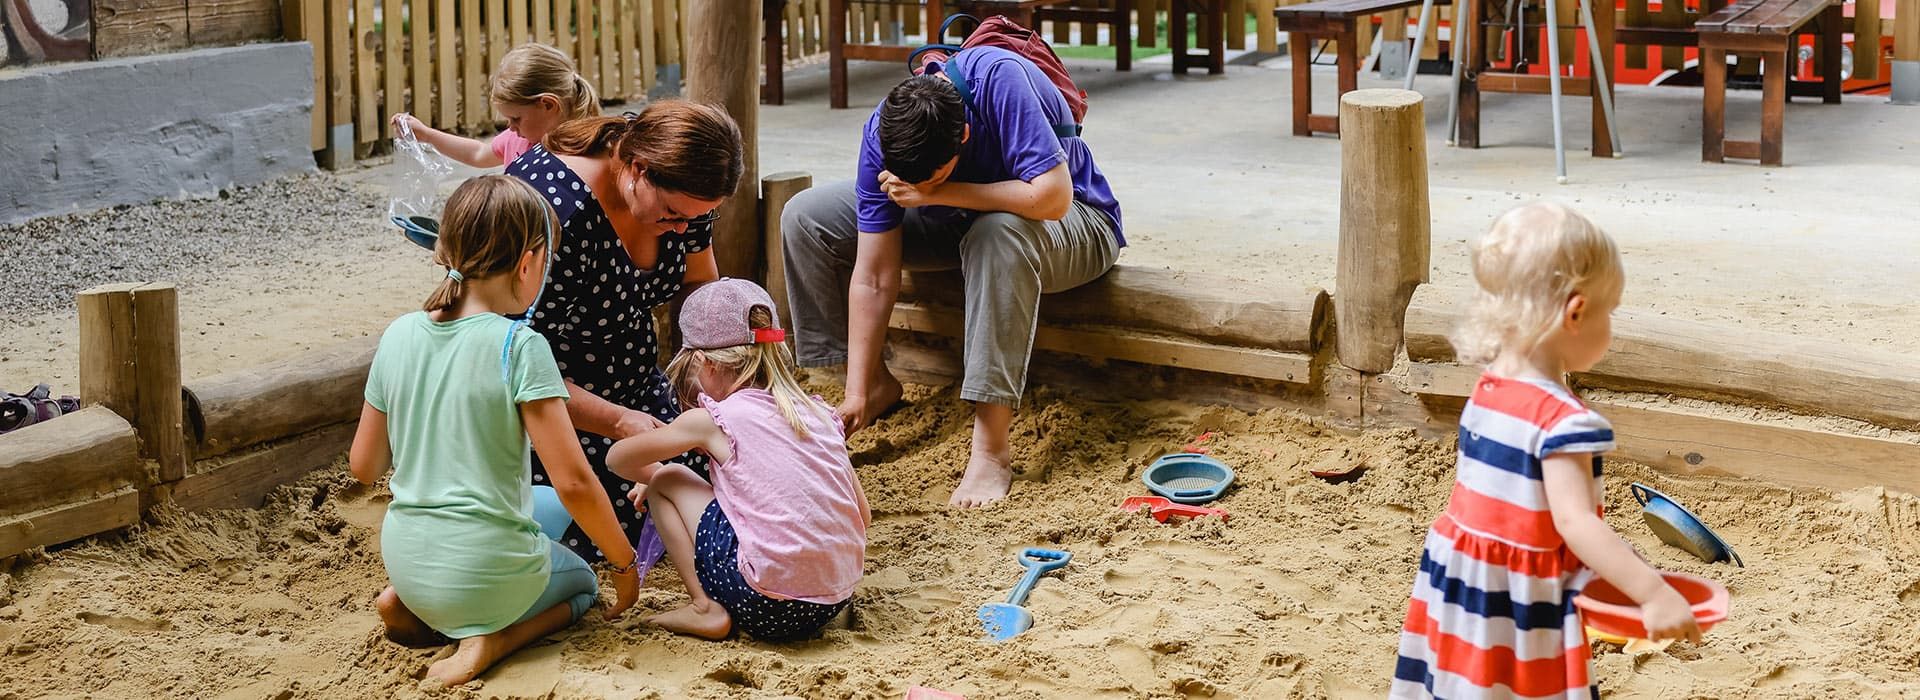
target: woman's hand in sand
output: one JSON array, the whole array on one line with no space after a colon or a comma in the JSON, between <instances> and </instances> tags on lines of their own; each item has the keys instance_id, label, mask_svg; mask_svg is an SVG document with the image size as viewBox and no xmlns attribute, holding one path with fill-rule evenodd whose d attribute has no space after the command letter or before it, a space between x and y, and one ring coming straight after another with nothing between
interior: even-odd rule
<instances>
[{"instance_id":1,"label":"woman's hand in sand","mask_svg":"<svg viewBox=\"0 0 1920 700\"><path fill-rule=\"evenodd\" d=\"M1688 601L1671 586L1667 586L1642 606L1643 623L1651 640L1684 639L1697 645L1701 640L1701 633Z\"/></svg>"},{"instance_id":2,"label":"woman's hand in sand","mask_svg":"<svg viewBox=\"0 0 1920 700\"><path fill-rule=\"evenodd\" d=\"M619 618L637 602L640 583L638 573L637 550L629 561L633 563L624 573L610 570L611 577L616 593L616 600L605 614L605 619L612 620Z\"/></svg>"},{"instance_id":3,"label":"woman's hand in sand","mask_svg":"<svg viewBox=\"0 0 1920 700\"><path fill-rule=\"evenodd\" d=\"M660 427L664 425L661 421L642 411L628 409L621 416L615 424L613 438L617 440L625 439Z\"/></svg>"}]
</instances>

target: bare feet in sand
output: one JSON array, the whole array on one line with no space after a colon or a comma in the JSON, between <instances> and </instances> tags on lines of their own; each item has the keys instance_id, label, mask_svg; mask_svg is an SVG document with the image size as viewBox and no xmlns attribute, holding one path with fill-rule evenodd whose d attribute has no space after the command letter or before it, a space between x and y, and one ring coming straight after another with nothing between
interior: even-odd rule
<instances>
[{"instance_id":1,"label":"bare feet in sand","mask_svg":"<svg viewBox=\"0 0 1920 700\"><path fill-rule=\"evenodd\" d=\"M1005 498L1009 491L1013 475L1009 440L1013 411L1010 406L977 401L975 405L976 420L974 426L969 464L949 502L950 506L960 508L976 508Z\"/></svg>"},{"instance_id":2,"label":"bare feet in sand","mask_svg":"<svg viewBox=\"0 0 1920 700\"><path fill-rule=\"evenodd\" d=\"M731 630L731 618L724 608L710 599L700 599L674 610L649 618L648 622L672 632L713 640L724 639Z\"/></svg>"},{"instance_id":3,"label":"bare feet in sand","mask_svg":"<svg viewBox=\"0 0 1920 700\"><path fill-rule=\"evenodd\" d=\"M401 602L393 588L389 586L378 595L375 602L377 610L383 622L385 635L389 641L411 648L424 648L451 644L452 640L434 630L412 612Z\"/></svg>"},{"instance_id":4,"label":"bare feet in sand","mask_svg":"<svg viewBox=\"0 0 1920 700\"><path fill-rule=\"evenodd\" d=\"M481 674L501 657L510 652L496 633L461 639L457 650L452 656L429 665L426 679L445 687L450 687L465 684Z\"/></svg>"}]
</instances>

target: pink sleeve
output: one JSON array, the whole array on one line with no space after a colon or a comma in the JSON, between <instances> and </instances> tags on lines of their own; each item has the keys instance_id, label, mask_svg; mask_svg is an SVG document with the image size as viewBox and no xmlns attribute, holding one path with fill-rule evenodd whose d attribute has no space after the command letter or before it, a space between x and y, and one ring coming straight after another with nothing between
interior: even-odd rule
<instances>
[{"instance_id":1,"label":"pink sleeve","mask_svg":"<svg viewBox=\"0 0 1920 700\"><path fill-rule=\"evenodd\" d=\"M494 154L500 158L503 165L510 165L522 154L532 147L533 143L513 130L509 129L498 134L491 140L490 147Z\"/></svg>"}]
</instances>

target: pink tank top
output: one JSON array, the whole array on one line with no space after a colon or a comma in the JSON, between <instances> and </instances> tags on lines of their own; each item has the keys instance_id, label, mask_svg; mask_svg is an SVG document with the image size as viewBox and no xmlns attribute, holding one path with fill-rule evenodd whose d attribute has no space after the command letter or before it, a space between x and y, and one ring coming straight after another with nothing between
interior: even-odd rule
<instances>
[{"instance_id":1,"label":"pink tank top","mask_svg":"<svg viewBox=\"0 0 1920 700\"><path fill-rule=\"evenodd\" d=\"M489 145L491 150L499 157L504 165L512 165L519 156L530 150L534 143L521 135L512 128L498 133L491 141Z\"/></svg>"},{"instance_id":2,"label":"pink tank top","mask_svg":"<svg viewBox=\"0 0 1920 700\"><path fill-rule=\"evenodd\" d=\"M798 407L809 432L805 438L798 436L780 411L772 394L762 389L740 389L721 402L702 395L699 400L728 439L733 458L725 462L714 461L710 470L716 499L732 524L738 539L738 568L745 582L766 596L832 605L850 597L863 573L866 532L870 517L867 503L849 457L841 427L824 405Z\"/></svg>"}]
</instances>

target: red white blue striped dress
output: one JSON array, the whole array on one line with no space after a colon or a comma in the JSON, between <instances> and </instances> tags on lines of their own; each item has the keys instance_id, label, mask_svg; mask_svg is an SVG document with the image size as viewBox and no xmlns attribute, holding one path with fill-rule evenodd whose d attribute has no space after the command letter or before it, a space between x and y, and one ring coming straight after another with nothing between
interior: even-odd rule
<instances>
[{"instance_id":1,"label":"red white blue striped dress","mask_svg":"<svg viewBox=\"0 0 1920 700\"><path fill-rule=\"evenodd\" d=\"M1428 532L1401 637L1391 694L1394 698L1598 698L1589 680L1589 647L1580 616L1571 601L1593 575L1567 548L1555 528L1548 507L1542 473L1542 459L1557 453L1592 453L1596 494L1601 476L1600 455L1614 446L1612 426L1559 384L1488 376L1480 378L1459 422L1457 475L1447 508Z\"/></svg>"}]
</instances>

